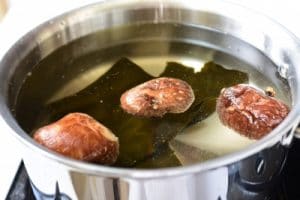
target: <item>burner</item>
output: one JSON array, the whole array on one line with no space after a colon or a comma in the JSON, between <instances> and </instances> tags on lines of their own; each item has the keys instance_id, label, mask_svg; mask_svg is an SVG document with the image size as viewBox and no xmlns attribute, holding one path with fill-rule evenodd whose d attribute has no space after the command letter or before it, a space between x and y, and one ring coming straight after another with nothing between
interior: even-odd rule
<instances>
[{"instance_id":1,"label":"burner","mask_svg":"<svg viewBox=\"0 0 300 200\"><path fill-rule=\"evenodd\" d=\"M283 171L282 179L274 193L275 196L270 200L300 200L300 191L298 187L298 182L300 179L300 140L296 139L293 143L292 148L290 149L286 165ZM5 200L72 200L65 195L60 193L59 188L57 183L56 187L56 194L52 195L48 195L44 194L37 189L29 180L28 175L24 166L22 161L14 179L13 183L7 196Z\"/></svg>"}]
</instances>

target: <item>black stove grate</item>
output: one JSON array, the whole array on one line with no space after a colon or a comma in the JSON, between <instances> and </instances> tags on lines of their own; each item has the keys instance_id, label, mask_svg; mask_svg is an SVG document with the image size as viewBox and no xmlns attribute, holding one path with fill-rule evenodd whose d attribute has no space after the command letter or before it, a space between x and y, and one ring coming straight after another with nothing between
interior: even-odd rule
<instances>
[{"instance_id":1,"label":"black stove grate","mask_svg":"<svg viewBox=\"0 0 300 200\"><path fill-rule=\"evenodd\" d=\"M27 173L24 166L24 165L22 161L21 163L15 177L10 189L6 198L6 200L36 200L33 193Z\"/></svg>"},{"instance_id":2,"label":"black stove grate","mask_svg":"<svg viewBox=\"0 0 300 200\"><path fill-rule=\"evenodd\" d=\"M27 173L23 162L21 162L21 163L15 177L9 192L6 198L6 200L71 200L70 198L65 195L60 193L59 188L57 183L56 187L56 191L54 195L50 195L44 194L40 191L32 184L31 183Z\"/></svg>"}]
</instances>

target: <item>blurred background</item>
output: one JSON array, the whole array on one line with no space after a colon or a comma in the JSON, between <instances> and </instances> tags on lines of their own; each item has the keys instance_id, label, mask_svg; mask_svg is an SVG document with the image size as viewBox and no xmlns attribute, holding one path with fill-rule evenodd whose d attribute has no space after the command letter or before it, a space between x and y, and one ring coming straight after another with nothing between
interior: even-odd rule
<instances>
[{"instance_id":1,"label":"blurred background","mask_svg":"<svg viewBox=\"0 0 300 200\"><path fill-rule=\"evenodd\" d=\"M0 0L0 59L13 43L30 30L44 21L52 18L69 10L99 1L95 0L16 0ZM274 19L284 26L300 38L300 31L299 18L300 16L299 7L296 0L232 0L230 1L242 5L262 13ZM0 123L0 193L0 199L4 199L12 181L20 162L20 151L21 151L13 138L8 136L7 131L3 130Z\"/></svg>"}]
</instances>

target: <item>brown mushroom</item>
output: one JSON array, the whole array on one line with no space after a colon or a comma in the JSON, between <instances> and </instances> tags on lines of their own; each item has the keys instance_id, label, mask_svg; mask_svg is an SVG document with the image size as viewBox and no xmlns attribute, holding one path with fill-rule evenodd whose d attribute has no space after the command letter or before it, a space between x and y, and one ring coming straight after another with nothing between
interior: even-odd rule
<instances>
[{"instance_id":1,"label":"brown mushroom","mask_svg":"<svg viewBox=\"0 0 300 200\"><path fill-rule=\"evenodd\" d=\"M118 138L107 128L90 116L86 114L80 113L70 113L59 120L53 123L40 128L34 133L34 138L37 142L46 147L56 152L69 157L79 160L109 165L114 163L118 157L119 151L119 145Z\"/></svg>"},{"instance_id":2,"label":"brown mushroom","mask_svg":"<svg viewBox=\"0 0 300 200\"><path fill-rule=\"evenodd\" d=\"M261 138L270 132L281 123L284 118L288 115L289 111L289 107L279 100L267 95L262 91L260 91L248 85L240 84L222 90L220 96L218 97L216 110L222 123L227 126L241 134L249 138L254 139L259 139Z\"/></svg>"},{"instance_id":3,"label":"brown mushroom","mask_svg":"<svg viewBox=\"0 0 300 200\"><path fill-rule=\"evenodd\" d=\"M156 78L141 84L125 92L121 97L121 106L126 112L137 116L150 117L160 117L167 113L181 113L186 111L192 104L195 98L193 91L190 85L184 81L179 79L162 77L160 78Z\"/></svg>"}]
</instances>

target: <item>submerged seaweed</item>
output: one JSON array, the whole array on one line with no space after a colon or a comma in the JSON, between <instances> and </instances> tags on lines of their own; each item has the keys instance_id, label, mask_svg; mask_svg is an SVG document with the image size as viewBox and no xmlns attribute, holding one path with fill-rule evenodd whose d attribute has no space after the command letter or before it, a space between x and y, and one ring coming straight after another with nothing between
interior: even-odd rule
<instances>
[{"instance_id":1,"label":"submerged seaweed","mask_svg":"<svg viewBox=\"0 0 300 200\"><path fill-rule=\"evenodd\" d=\"M67 114L73 112L82 112L90 115L110 129L119 137L120 147L120 155L115 165L121 167L140 167L145 168L178 166L180 163L168 147L168 142L187 127L204 119L215 111L216 98L222 88L231 86L239 83L248 82L248 75L239 71L226 69L212 62L207 62L200 72L195 73L193 69L178 63L173 62L169 62L163 73L161 73L160 77L172 77L181 79L189 83L193 89L195 94L195 100L191 107L185 112L180 114L167 114L160 118L145 118L133 116L124 112L120 106L120 96L127 90L139 84L149 80L155 78L144 71L137 65L126 58L122 58L113 65L108 72L103 75L93 83L79 92L71 96L45 106L41 111L39 117L39 125L55 121Z\"/></svg>"}]
</instances>

